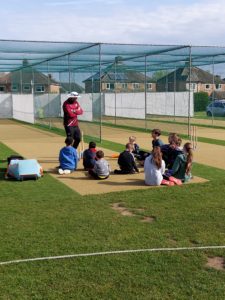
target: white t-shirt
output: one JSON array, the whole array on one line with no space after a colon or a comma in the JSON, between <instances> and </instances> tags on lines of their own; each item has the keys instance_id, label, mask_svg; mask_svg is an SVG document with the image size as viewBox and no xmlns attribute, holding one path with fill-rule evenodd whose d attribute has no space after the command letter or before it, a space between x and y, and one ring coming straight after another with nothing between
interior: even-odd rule
<instances>
[{"instance_id":1,"label":"white t-shirt","mask_svg":"<svg viewBox=\"0 0 225 300\"><path fill-rule=\"evenodd\" d=\"M152 154L145 159L144 166L145 180L145 184L148 185L157 186L161 184L163 178L162 174L164 174L165 170L165 163L163 159L162 161L162 165L160 169L157 168L153 160L152 159Z\"/></svg>"}]
</instances>

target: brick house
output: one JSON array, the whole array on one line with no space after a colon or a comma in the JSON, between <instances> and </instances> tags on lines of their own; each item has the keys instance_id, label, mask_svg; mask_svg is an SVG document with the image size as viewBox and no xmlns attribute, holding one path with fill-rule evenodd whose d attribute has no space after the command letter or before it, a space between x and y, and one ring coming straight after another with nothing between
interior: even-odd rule
<instances>
[{"instance_id":1,"label":"brick house","mask_svg":"<svg viewBox=\"0 0 225 300\"><path fill-rule=\"evenodd\" d=\"M145 92L145 76L143 73L132 70L122 63L117 61L117 62L102 70L101 75L101 91L104 92ZM93 93L91 92L98 93L100 90L100 74L99 72L83 81L85 85L85 92L88 93ZM156 91L156 83L150 77L146 76L146 80L147 92L152 92Z\"/></svg>"},{"instance_id":2,"label":"brick house","mask_svg":"<svg viewBox=\"0 0 225 300\"><path fill-rule=\"evenodd\" d=\"M221 92L225 91L225 81L218 76L214 75L207 71L205 71L197 67L191 67L191 90L194 92L207 92L210 97L213 91ZM157 80L156 87L157 91L184 91L189 90L189 67L182 67L184 68L179 68L163 77Z\"/></svg>"},{"instance_id":3,"label":"brick house","mask_svg":"<svg viewBox=\"0 0 225 300\"><path fill-rule=\"evenodd\" d=\"M4 74L1 74L0 79L0 93L23 93L28 94L34 92L35 94L48 93L59 93L60 89L60 84L53 80L51 74L47 76L44 74L34 69L34 68L27 67L20 70Z\"/></svg>"}]
</instances>

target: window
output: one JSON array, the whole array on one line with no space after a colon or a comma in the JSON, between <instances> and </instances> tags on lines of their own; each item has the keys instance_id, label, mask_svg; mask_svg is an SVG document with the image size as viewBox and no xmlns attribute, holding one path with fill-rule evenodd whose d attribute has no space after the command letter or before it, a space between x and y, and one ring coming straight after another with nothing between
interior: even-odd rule
<instances>
[{"instance_id":1,"label":"window","mask_svg":"<svg viewBox=\"0 0 225 300\"><path fill-rule=\"evenodd\" d=\"M14 92L17 92L18 90L18 84L13 84L11 89L13 93Z\"/></svg>"},{"instance_id":2,"label":"window","mask_svg":"<svg viewBox=\"0 0 225 300\"><path fill-rule=\"evenodd\" d=\"M195 83L189 83L191 84L187 83L186 84L186 89L189 90L189 86L191 91L196 91L197 89L197 84Z\"/></svg>"},{"instance_id":3,"label":"window","mask_svg":"<svg viewBox=\"0 0 225 300\"><path fill-rule=\"evenodd\" d=\"M221 89L222 85L220 84L216 84L216 89L218 89L216 90Z\"/></svg>"},{"instance_id":4,"label":"window","mask_svg":"<svg viewBox=\"0 0 225 300\"><path fill-rule=\"evenodd\" d=\"M223 108L224 107L223 103L218 103L218 107Z\"/></svg>"},{"instance_id":5,"label":"window","mask_svg":"<svg viewBox=\"0 0 225 300\"><path fill-rule=\"evenodd\" d=\"M148 90L152 90L152 83L147 83L147 88Z\"/></svg>"},{"instance_id":6,"label":"window","mask_svg":"<svg viewBox=\"0 0 225 300\"><path fill-rule=\"evenodd\" d=\"M195 83L191 83L191 90L195 90L196 88L196 84Z\"/></svg>"},{"instance_id":7,"label":"window","mask_svg":"<svg viewBox=\"0 0 225 300\"><path fill-rule=\"evenodd\" d=\"M210 89L210 84L206 84L205 87L206 89Z\"/></svg>"},{"instance_id":8,"label":"window","mask_svg":"<svg viewBox=\"0 0 225 300\"><path fill-rule=\"evenodd\" d=\"M133 89L139 89L140 88L140 84L138 83L133 83Z\"/></svg>"},{"instance_id":9,"label":"window","mask_svg":"<svg viewBox=\"0 0 225 300\"><path fill-rule=\"evenodd\" d=\"M122 89L127 89L127 83L122 83Z\"/></svg>"},{"instance_id":10,"label":"window","mask_svg":"<svg viewBox=\"0 0 225 300\"><path fill-rule=\"evenodd\" d=\"M109 90L114 90L114 83L106 83L106 89Z\"/></svg>"},{"instance_id":11,"label":"window","mask_svg":"<svg viewBox=\"0 0 225 300\"><path fill-rule=\"evenodd\" d=\"M0 86L0 92L5 92L5 86Z\"/></svg>"},{"instance_id":12,"label":"window","mask_svg":"<svg viewBox=\"0 0 225 300\"><path fill-rule=\"evenodd\" d=\"M36 85L35 88L35 92L45 92L45 88L44 85Z\"/></svg>"},{"instance_id":13,"label":"window","mask_svg":"<svg viewBox=\"0 0 225 300\"><path fill-rule=\"evenodd\" d=\"M28 92L32 89L31 88L30 84L24 84L23 86L23 90L24 92Z\"/></svg>"}]
</instances>

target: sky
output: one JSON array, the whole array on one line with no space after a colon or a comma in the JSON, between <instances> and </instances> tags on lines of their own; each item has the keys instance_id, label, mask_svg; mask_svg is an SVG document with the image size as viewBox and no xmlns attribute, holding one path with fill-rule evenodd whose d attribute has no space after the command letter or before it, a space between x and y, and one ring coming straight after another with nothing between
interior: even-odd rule
<instances>
[{"instance_id":1,"label":"sky","mask_svg":"<svg viewBox=\"0 0 225 300\"><path fill-rule=\"evenodd\" d=\"M174 44L197 45L208 45L225 46L225 0L185 0L157 0L88 0L10 0L1 2L0 19L1 28L0 39L4 39L48 41L98 42L116 43L147 44L155 44L170 45Z\"/></svg>"}]
</instances>

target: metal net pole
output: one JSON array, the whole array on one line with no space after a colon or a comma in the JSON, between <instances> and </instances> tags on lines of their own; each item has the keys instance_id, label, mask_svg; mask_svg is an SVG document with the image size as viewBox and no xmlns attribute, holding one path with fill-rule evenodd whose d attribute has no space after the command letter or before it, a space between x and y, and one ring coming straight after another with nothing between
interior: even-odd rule
<instances>
[{"instance_id":1,"label":"metal net pole","mask_svg":"<svg viewBox=\"0 0 225 300\"><path fill-rule=\"evenodd\" d=\"M189 99L188 104L188 135L190 138L191 130L191 120L190 116L191 104L191 68L192 62L191 57L192 53L191 50L191 46L189 46L189 97L188 101Z\"/></svg>"}]
</instances>

